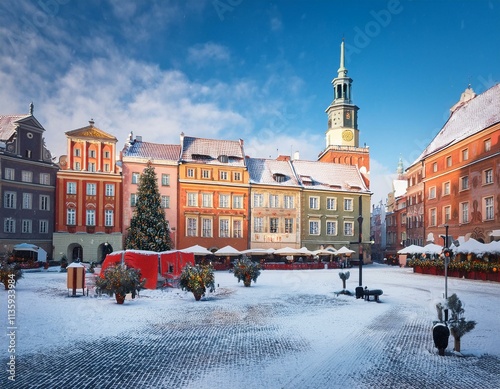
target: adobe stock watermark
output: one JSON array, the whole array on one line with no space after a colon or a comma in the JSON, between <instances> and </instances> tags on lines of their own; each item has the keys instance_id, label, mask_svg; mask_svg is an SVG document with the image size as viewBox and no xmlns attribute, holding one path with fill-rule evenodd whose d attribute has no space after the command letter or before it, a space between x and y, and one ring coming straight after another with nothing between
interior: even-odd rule
<instances>
[{"instance_id":1,"label":"adobe stock watermark","mask_svg":"<svg viewBox=\"0 0 500 389\"><path fill-rule=\"evenodd\" d=\"M218 16L221 21L224 21L225 17L224 15L228 12L231 12L244 1L242 0L212 0L212 4Z\"/></svg>"},{"instance_id":2,"label":"adobe stock watermark","mask_svg":"<svg viewBox=\"0 0 500 389\"><path fill-rule=\"evenodd\" d=\"M8 344L7 349L8 357L7 366L8 380L15 381L16 373L16 338L17 334L16 315L16 295L15 286L16 282L14 274L9 274L8 283L7 308L7 330Z\"/></svg>"},{"instance_id":3,"label":"adobe stock watermark","mask_svg":"<svg viewBox=\"0 0 500 389\"><path fill-rule=\"evenodd\" d=\"M367 47L372 41L375 38L381 33L382 29L387 27L391 22L394 15L400 14L403 10L400 0L389 0L385 9L377 11L372 10L370 13L372 19L366 23L363 29L357 26L354 29L355 34L352 43L345 42L345 55L347 60L350 60L351 55L361 53L361 50Z\"/></svg>"},{"instance_id":4,"label":"adobe stock watermark","mask_svg":"<svg viewBox=\"0 0 500 389\"><path fill-rule=\"evenodd\" d=\"M67 4L71 0L38 0L36 4L39 9L28 16L24 15L20 18L22 30L22 34L18 34L10 33L7 38L13 48L17 51L17 48L26 43L29 34L40 35L43 29L44 29L49 25L50 19L56 16L60 10L60 6Z\"/></svg>"}]
</instances>

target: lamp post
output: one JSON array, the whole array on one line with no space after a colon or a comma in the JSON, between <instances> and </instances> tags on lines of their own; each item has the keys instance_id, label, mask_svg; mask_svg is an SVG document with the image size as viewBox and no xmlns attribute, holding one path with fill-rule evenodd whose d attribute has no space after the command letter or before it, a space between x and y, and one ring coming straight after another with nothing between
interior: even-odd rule
<instances>
[{"instance_id":1,"label":"lamp post","mask_svg":"<svg viewBox=\"0 0 500 389\"><path fill-rule=\"evenodd\" d=\"M450 258L450 253L448 247L448 228L449 228L448 224L444 224L445 230L445 247L444 251L445 255L444 255L445 275L445 297L446 301L448 297L447 295L447 291L448 279L447 281L448 276L447 271Z\"/></svg>"},{"instance_id":2,"label":"lamp post","mask_svg":"<svg viewBox=\"0 0 500 389\"><path fill-rule=\"evenodd\" d=\"M359 243L359 285L361 288L362 284L362 275L363 257L362 236L362 228L363 218L360 214L357 220L359 225L358 245Z\"/></svg>"}]
</instances>

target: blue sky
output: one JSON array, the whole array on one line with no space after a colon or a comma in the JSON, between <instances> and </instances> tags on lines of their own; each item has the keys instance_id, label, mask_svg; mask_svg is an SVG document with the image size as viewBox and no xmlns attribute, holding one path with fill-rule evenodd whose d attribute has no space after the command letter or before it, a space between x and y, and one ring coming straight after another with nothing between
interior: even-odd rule
<instances>
[{"instance_id":1,"label":"blue sky","mask_svg":"<svg viewBox=\"0 0 500 389\"><path fill-rule=\"evenodd\" d=\"M360 143L370 146L372 203L386 199L400 156L407 168L447 121L449 110L469 83L478 94L500 81L500 0L434 1L387 0L383 1L245 0L86 1L80 0L9 0L0 2L0 113L27 113L30 101L35 103L35 115L46 129L46 145L57 156L67 153L64 132L85 126L92 117L98 127L117 136L121 148L130 130L149 142L179 143L179 134L220 139L244 139L246 154L256 157L273 157L298 151L302 159L315 160L325 146L326 110L333 97L332 82L339 66L339 46L344 36L346 44L346 65L353 80L353 99L359 110Z\"/></svg>"}]
</instances>

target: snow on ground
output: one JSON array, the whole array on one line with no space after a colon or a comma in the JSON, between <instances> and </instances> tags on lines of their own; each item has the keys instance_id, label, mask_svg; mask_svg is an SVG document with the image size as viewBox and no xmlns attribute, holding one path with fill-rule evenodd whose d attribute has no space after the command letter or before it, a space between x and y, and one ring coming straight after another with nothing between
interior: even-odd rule
<instances>
[{"instance_id":1,"label":"snow on ground","mask_svg":"<svg viewBox=\"0 0 500 389\"><path fill-rule=\"evenodd\" d=\"M275 343L285 349L278 351L272 348L273 342L265 338L265 355L258 356L255 363L259 368L260 383L246 387L317 387L323 385L332 386L330 380L335 379L330 371L333 345L343 355L334 362L336 372L345 372L344 385L351 377L349 370L361 360L375 360L385 352L400 354L410 344L390 344L388 331L410 331L401 338L411 338L412 323L428 324L430 334L433 320L437 320L435 305L444 296L444 277L415 274L408 268L399 268L375 264L363 267L363 286L384 290L379 303L357 300L353 297L333 293L342 289L342 280L338 277L339 270L327 270L263 271L256 284L246 289L230 272L215 272L216 292L207 294L199 303L195 301L193 295L178 289L148 290L141 291L140 297L133 300L128 297L124 305L116 305L114 298L95 296L93 288L89 289L89 296L69 297L66 287L66 273L51 271L26 273L16 286L16 356L21 359L33 355L50 355L80 341L93 342L124 335L141 338L142 329L168 324L169 328L201 325L205 327L224 325L228 339L217 335L218 349L228 353L223 342L236 348L230 334L241 335L241 323L251 323L257 330L255 337L266 337L269 331L277 336ZM476 328L462 338L462 354L471 357L493 356L500 358L500 339L498 335L498 312L500 305L500 283L460 279L448 277L448 296L455 292L464 304L466 319L477 321ZM223 387L220 382L227 382L229 387L238 387L249 366L243 360L233 369L213 368L179 386L194 387L214 383L216 387ZM7 292L0 292L2 335L0 339L1 359L8 357ZM415 350L417 360L426 360L438 353L427 337L427 344ZM358 283L358 268L349 269L351 276L347 281L347 288L353 292ZM92 284L94 275L87 274L88 283ZM453 349L453 340L450 336L449 352ZM203 323L195 323L198 317L203 317ZM370 365L359 369L369 372ZM282 371L282 376L277 377L276 371Z\"/></svg>"}]
</instances>

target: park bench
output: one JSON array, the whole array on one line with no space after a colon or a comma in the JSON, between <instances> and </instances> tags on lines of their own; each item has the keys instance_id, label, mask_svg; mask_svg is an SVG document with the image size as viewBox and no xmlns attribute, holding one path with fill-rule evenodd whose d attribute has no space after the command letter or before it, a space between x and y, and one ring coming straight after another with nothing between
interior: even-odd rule
<instances>
[{"instance_id":1,"label":"park bench","mask_svg":"<svg viewBox=\"0 0 500 389\"><path fill-rule=\"evenodd\" d=\"M365 287L365 288L363 291L363 293L365 301L370 301L370 296L372 296L374 297L374 301L379 301L379 296L383 294L383 291L379 289L376 289L370 290Z\"/></svg>"}]
</instances>

